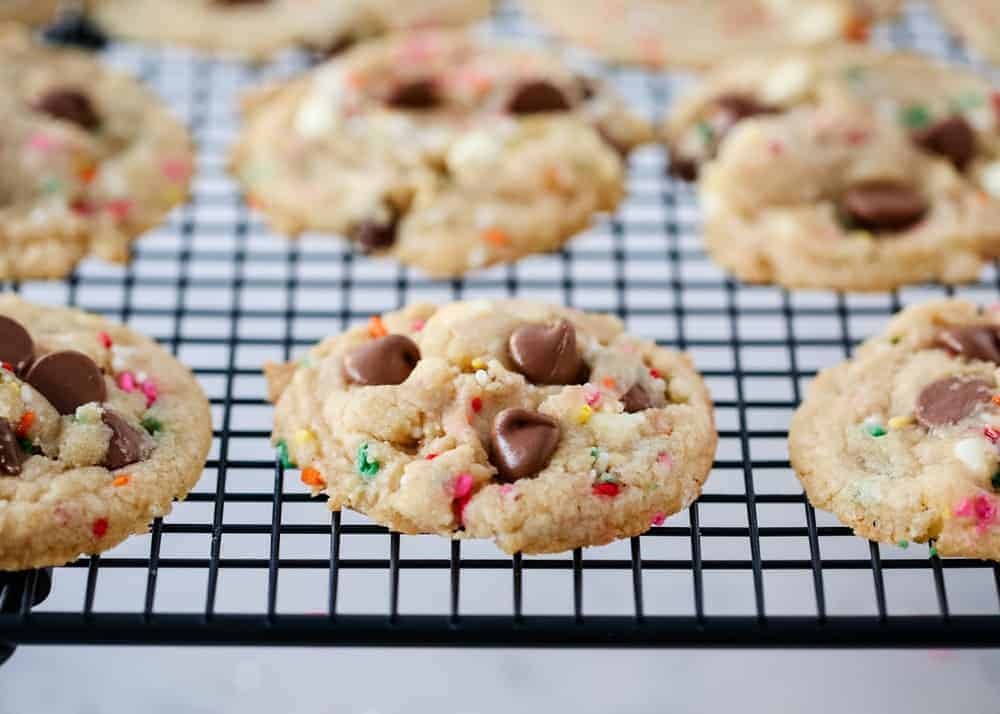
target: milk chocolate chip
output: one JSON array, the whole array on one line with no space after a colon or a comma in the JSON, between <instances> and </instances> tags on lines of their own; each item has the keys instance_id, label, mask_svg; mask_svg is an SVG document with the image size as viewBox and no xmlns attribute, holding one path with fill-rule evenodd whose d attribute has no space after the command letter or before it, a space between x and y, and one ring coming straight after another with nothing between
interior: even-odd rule
<instances>
[{"instance_id":1,"label":"milk chocolate chip","mask_svg":"<svg viewBox=\"0 0 1000 714\"><path fill-rule=\"evenodd\" d=\"M367 254L390 248L396 241L398 222L398 218L394 216L388 223L379 223L373 220L366 221L360 224L354 229L353 238L357 241L363 252Z\"/></svg>"},{"instance_id":2,"label":"milk chocolate chip","mask_svg":"<svg viewBox=\"0 0 1000 714\"><path fill-rule=\"evenodd\" d=\"M4 316L0 316L0 361L6 362L18 373L22 373L30 364L33 358L34 350L33 340L23 326L15 320Z\"/></svg>"},{"instance_id":3,"label":"milk chocolate chip","mask_svg":"<svg viewBox=\"0 0 1000 714\"><path fill-rule=\"evenodd\" d=\"M73 414L78 406L93 402L103 403L107 398L106 386L103 375L95 363L86 355L77 351L67 350L47 354L35 361L25 376L25 380L36 389L63 415Z\"/></svg>"},{"instance_id":4,"label":"milk chocolate chip","mask_svg":"<svg viewBox=\"0 0 1000 714\"><path fill-rule=\"evenodd\" d=\"M949 159L959 170L963 170L973 158L976 148L976 134L966 119L958 114L938 122L913 134L913 138L920 146L929 151Z\"/></svg>"},{"instance_id":5,"label":"milk chocolate chip","mask_svg":"<svg viewBox=\"0 0 1000 714\"><path fill-rule=\"evenodd\" d=\"M386 100L386 104L391 107L400 109L421 110L432 109L440 103L437 84L432 79L417 79L402 83L393 88Z\"/></svg>"},{"instance_id":6,"label":"milk chocolate chip","mask_svg":"<svg viewBox=\"0 0 1000 714\"><path fill-rule=\"evenodd\" d=\"M756 116L776 113L779 109L761 102L751 95L742 93L727 93L717 98L714 103L716 110L715 128L723 134L744 119Z\"/></svg>"},{"instance_id":7,"label":"milk chocolate chip","mask_svg":"<svg viewBox=\"0 0 1000 714\"><path fill-rule=\"evenodd\" d=\"M550 112L567 111L572 107L564 92L548 81L542 80L533 80L521 84L514 92L508 102L507 109L511 114L524 115Z\"/></svg>"},{"instance_id":8,"label":"milk chocolate chip","mask_svg":"<svg viewBox=\"0 0 1000 714\"><path fill-rule=\"evenodd\" d=\"M499 478L506 481L515 481L519 479L534 476L546 467L558 445L560 437L560 428L557 420L541 413L518 408L511 408L501 412L495 417L492 428L492 461L498 472Z\"/></svg>"},{"instance_id":9,"label":"milk chocolate chip","mask_svg":"<svg viewBox=\"0 0 1000 714\"><path fill-rule=\"evenodd\" d=\"M532 324L523 326L514 331L508 341L509 354L518 371L534 384L553 384L560 385L581 383L586 377L587 369L577 349L575 328L568 320L562 319L552 325L540 324Z\"/></svg>"},{"instance_id":10,"label":"milk chocolate chip","mask_svg":"<svg viewBox=\"0 0 1000 714\"><path fill-rule=\"evenodd\" d=\"M143 460L147 457L152 449L153 442L145 431L135 428L116 412L109 410L104 410L102 417L102 422L112 430L112 435L102 465L109 470L115 470Z\"/></svg>"},{"instance_id":11,"label":"milk chocolate chip","mask_svg":"<svg viewBox=\"0 0 1000 714\"><path fill-rule=\"evenodd\" d=\"M934 346L942 348L954 355L964 357L971 360L980 360L1000 364L1000 328L990 325L971 325L946 328L937 334Z\"/></svg>"},{"instance_id":12,"label":"milk chocolate chip","mask_svg":"<svg viewBox=\"0 0 1000 714\"><path fill-rule=\"evenodd\" d=\"M624 406L627 413L634 413L643 411L652 407L653 403L647 391L637 382L621 397L621 401Z\"/></svg>"},{"instance_id":13,"label":"milk chocolate chip","mask_svg":"<svg viewBox=\"0 0 1000 714\"><path fill-rule=\"evenodd\" d=\"M0 474L15 476L21 473L23 453L10 422L5 418L0 417Z\"/></svg>"},{"instance_id":14,"label":"milk chocolate chip","mask_svg":"<svg viewBox=\"0 0 1000 714\"><path fill-rule=\"evenodd\" d=\"M918 397L915 412L916 419L927 428L957 423L972 413L979 403L990 401L993 394L992 384L982 379L950 377L933 382L923 389Z\"/></svg>"},{"instance_id":15,"label":"milk chocolate chip","mask_svg":"<svg viewBox=\"0 0 1000 714\"><path fill-rule=\"evenodd\" d=\"M72 88L57 88L49 91L40 98L37 104L37 109L57 119L73 123L89 131L96 129L100 124L100 119L88 97L80 91Z\"/></svg>"},{"instance_id":16,"label":"milk chocolate chip","mask_svg":"<svg viewBox=\"0 0 1000 714\"><path fill-rule=\"evenodd\" d=\"M388 335L371 341L356 348L346 355L344 362L345 373L352 382L362 385L398 385L406 380L420 359L419 347L408 337L401 335Z\"/></svg>"},{"instance_id":17,"label":"milk chocolate chip","mask_svg":"<svg viewBox=\"0 0 1000 714\"><path fill-rule=\"evenodd\" d=\"M901 231L914 225L922 219L928 210L927 201L914 189L900 183L889 181L873 181L856 185L845 193L842 200L842 208L852 225L864 229L878 231Z\"/></svg>"}]
</instances>

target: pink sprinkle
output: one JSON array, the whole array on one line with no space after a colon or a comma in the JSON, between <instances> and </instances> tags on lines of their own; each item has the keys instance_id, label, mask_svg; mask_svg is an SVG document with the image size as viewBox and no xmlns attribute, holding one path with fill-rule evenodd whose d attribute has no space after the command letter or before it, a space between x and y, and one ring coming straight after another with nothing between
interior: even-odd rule
<instances>
[{"instance_id":1,"label":"pink sprinkle","mask_svg":"<svg viewBox=\"0 0 1000 714\"><path fill-rule=\"evenodd\" d=\"M453 495L455 499L461 499L469 495L472 489L473 483L473 477L468 473L461 473L455 479L453 487Z\"/></svg>"},{"instance_id":2,"label":"pink sprinkle","mask_svg":"<svg viewBox=\"0 0 1000 714\"><path fill-rule=\"evenodd\" d=\"M513 491L514 487L512 484L504 484L500 489L502 496L507 496Z\"/></svg>"},{"instance_id":3,"label":"pink sprinkle","mask_svg":"<svg viewBox=\"0 0 1000 714\"><path fill-rule=\"evenodd\" d=\"M54 138L42 133L36 133L28 140L28 145L30 149L43 153L46 153L58 147L58 143Z\"/></svg>"},{"instance_id":4,"label":"pink sprinkle","mask_svg":"<svg viewBox=\"0 0 1000 714\"><path fill-rule=\"evenodd\" d=\"M984 436L989 440L991 444L996 444L999 439L1000 441L1000 432L991 426L988 425L984 427L983 432Z\"/></svg>"},{"instance_id":5,"label":"pink sprinkle","mask_svg":"<svg viewBox=\"0 0 1000 714\"><path fill-rule=\"evenodd\" d=\"M657 457L657 463L662 465L666 470L672 468L672 460L669 454L665 451L659 453Z\"/></svg>"},{"instance_id":6,"label":"pink sprinkle","mask_svg":"<svg viewBox=\"0 0 1000 714\"><path fill-rule=\"evenodd\" d=\"M630 343L626 342L621 345L621 349L624 353L631 354L635 352L635 346Z\"/></svg>"},{"instance_id":7,"label":"pink sprinkle","mask_svg":"<svg viewBox=\"0 0 1000 714\"><path fill-rule=\"evenodd\" d=\"M998 510L996 500L992 495L981 491L973 497L964 499L954 510L954 516L961 518L976 518L976 532L980 535L996 522Z\"/></svg>"},{"instance_id":8,"label":"pink sprinkle","mask_svg":"<svg viewBox=\"0 0 1000 714\"><path fill-rule=\"evenodd\" d=\"M653 516L651 520L651 524L655 526L660 526L664 523L666 518L666 514L662 511L657 511Z\"/></svg>"},{"instance_id":9,"label":"pink sprinkle","mask_svg":"<svg viewBox=\"0 0 1000 714\"><path fill-rule=\"evenodd\" d=\"M105 209L115 220L120 222L126 219L132 207L132 202L126 199L115 199L108 201L105 205Z\"/></svg>"},{"instance_id":10,"label":"pink sprinkle","mask_svg":"<svg viewBox=\"0 0 1000 714\"><path fill-rule=\"evenodd\" d=\"M856 146L864 143L868 140L869 136L867 131L863 129L849 129L846 134L846 138L849 145Z\"/></svg>"},{"instance_id":11,"label":"pink sprinkle","mask_svg":"<svg viewBox=\"0 0 1000 714\"><path fill-rule=\"evenodd\" d=\"M414 332L419 332L423 330L426 324L426 320L417 320L412 323L411 327Z\"/></svg>"},{"instance_id":12,"label":"pink sprinkle","mask_svg":"<svg viewBox=\"0 0 1000 714\"><path fill-rule=\"evenodd\" d=\"M142 392L146 397L147 407L155 403L158 397L158 390L155 382L151 379L146 379L140 386Z\"/></svg>"},{"instance_id":13,"label":"pink sprinkle","mask_svg":"<svg viewBox=\"0 0 1000 714\"><path fill-rule=\"evenodd\" d=\"M175 159L168 159L162 164L161 168L162 172L169 180L180 183L188 179L191 172L191 167L186 161Z\"/></svg>"},{"instance_id":14,"label":"pink sprinkle","mask_svg":"<svg viewBox=\"0 0 1000 714\"><path fill-rule=\"evenodd\" d=\"M595 389L589 387L586 394L585 399L588 406L594 406L599 402L601 397L601 393Z\"/></svg>"},{"instance_id":15,"label":"pink sprinkle","mask_svg":"<svg viewBox=\"0 0 1000 714\"><path fill-rule=\"evenodd\" d=\"M101 331L98 334L98 338L105 349L110 349L112 345L112 341L110 336L107 332Z\"/></svg>"},{"instance_id":16,"label":"pink sprinkle","mask_svg":"<svg viewBox=\"0 0 1000 714\"><path fill-rule=\"evenodd\" d=\"M777 156L782 154L784 149L783 145L780 141L772 139L768 143L768 150L773 156Z\"/></svg>"},{"instance_id":17,"label":"pink sprinkle","mask_svg":"<svg viewBox=\"0 0 1000 714\"><path fill-rule=\"evenodd\" d=\"M118 375L118 384L119 388L128 393L135 391L137 384L134 375L130 372L124 372Z\"/></svg>"}]
</instances>

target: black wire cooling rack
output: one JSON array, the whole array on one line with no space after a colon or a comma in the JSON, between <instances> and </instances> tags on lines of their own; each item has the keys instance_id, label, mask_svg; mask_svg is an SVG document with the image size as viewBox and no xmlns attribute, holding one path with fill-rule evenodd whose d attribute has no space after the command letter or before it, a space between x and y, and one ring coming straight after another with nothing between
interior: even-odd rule
<instances>
[{"instance_id":1,"label":"black wire cooling rack","mask_svg":"<svg viewBox=\"0 0 1000 714\"><path fill-rule=\"evenodd\" d=\"M435 282L394 264L354 255L345 242L313 235L293 244L270 234L259 217L248 212L224 169L226 147L236 135L235 100L246 86L301 70L307 60L290 55L262 70L182 52L113 45L106 58L148 81L189 122L201 147L193 201L136 246L131 264L123 268L88 261L67 281L9 286L31 299L77 305L124 321L157 338L193 368L211 397L215 420L214 447L202 481L170 516L108 553L60 568L47 572L0 576L0 642L44 643L586 646L1000 646L1000 568L988 562L935 557L926 546L869 544L808 504L788 464L785 442L790 417L815 370L839 361L905 303L956 293L987 304L1000 295L1000 278L993 267L981 283L956 290L927 286L882 295L856 296L744 286L726 277L706 258L698 238L698 216L692 189L665 176L662 150L646 148L631 159L628 200L617 215L571 243L564 253L535 257L458 281ZM368 317L416 300L446 301L513 294L618 314L634 333L692 353L715 396L721 439L713 474L697 504L639 538L555 556L508 558L489 543L392 534L354 513L332 514L277 462L268 442L271 415L259 366L267 359L284 360L316 341ZM878 31L877 40L965 62L969 60L922 4L915 4L902 22ZM656 118L687 79L626 68L604 69L571 52L571 59L609 76L634 105ZM489 31L538 42L537 31L505 3Z\"/></svg>"}]
</instances>

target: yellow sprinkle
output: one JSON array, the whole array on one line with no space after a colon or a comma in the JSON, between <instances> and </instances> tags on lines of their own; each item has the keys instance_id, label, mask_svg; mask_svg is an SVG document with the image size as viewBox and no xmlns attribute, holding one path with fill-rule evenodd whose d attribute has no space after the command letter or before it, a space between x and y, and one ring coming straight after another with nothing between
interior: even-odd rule
<instances>
[{"instance_id":1,"label":"yellow sprinkle","mask_svg":"<svg viewBox=\"0 0 1000 714\"><path fill-rule=\"evenodd\" d=\"M902 429L913 424L915 419L909 415L901 415L899 416L895 416L889 419L887 423L889 428L893 430Z\"/></svg>"},{"instance_id":2,"label":"yellow sprinkle","mask_svg":"<svg viewBox=\"0 0 1000 714\"><path fill-rule=\"evenodd\" d=\"M590 406L586 405L581 408L578 417L578 422L581 424L586 424L590 419L593 414L593 410Z\"/></svg>"},{"instance_id":3,"label":"yellow sprinkle","mask_svg":"<svg viewBox=\"0 0 1000 714\"><path fill-rule=\"evenodd\" d=\"M309 430L305 429L299 429L294 435L294 439L296 443L302 445L316 440L315 434Z\"/></svg>"},{"instance_id":4,"label":"yellow sprinkle","mask_svg":"<svg viewBox=\"0 0 1000 714\"><path fill-rule=\"evenodd\" d=\"M481 358L477 357L472 360L471 365L474 369L483 369L486 365L485 361Z\"/></svg>"},{"instance_id":5,"label":"yellow sprinkle","mask_svg":"<svg viewBox=\"0 0 1000 714\"><path fill-rule=\"evenodd\" d=\"M862 230L855 230L850 232L849 236L855 240L868 241L874 240L873 234L868 231Z\"/></svg>"}]
</instances>

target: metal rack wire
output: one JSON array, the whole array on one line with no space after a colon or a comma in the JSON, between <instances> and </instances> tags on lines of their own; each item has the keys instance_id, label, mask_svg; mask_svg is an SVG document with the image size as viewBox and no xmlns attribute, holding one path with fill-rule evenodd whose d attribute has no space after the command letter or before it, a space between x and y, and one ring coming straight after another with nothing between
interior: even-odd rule
<instances>
[{"instance_id":1,"label":"metal rack wire","mask_svg":"<svg viewBox=\"0 0 1000 714\"><path fill-rule=\"evenodd\" d=\"M807 503L788 463L784 442L789 419L815 370L838 361L904 304L947 293L991 303L1000 291L1000 275L991 267L983 282L956 291L928 285L871 297L744 286L721 274L701 250L693 190L665 176L663 151L647 148L632 158L628 200L619 213L558 253L491 270L463 281L433 282L397 265L356 256L345 243L315 235L293 244L270 234L259 217L248 212L224 170L225 151L236 130L235 100L248 85L301 70L306 60L293 54L260 70L176 51L112 46L107 59L144 77L190 123L201 148L193 201L136 246L132 263L123 269L89 261L65 282L9 286L32 299L77 305L125 321L155 337L193 367L211 397L216 425L213 450L202 482L171 515L109 553L56 569L47 600L48 573L3 574L0 583L0 661L9 643L97 643L564 646L1000 646L1000 568L990 563L928 556L927 547L894 548L867 543ZM331 514L277 464L268 444L270 417L259 367L264 359L285 359L324 336L413 300L446 300L514 294L618 314L634 333L692 353L715 395L722 445L705 493L690 510L632 540L557 556L507 558L490 544L391 534L354 513ZM608 75L636 106L658 117L686 78L626 68L605 69L571 52L571 60ZM879 31L878 41L968 62L923 4L915 4L900 24ZM539 32L504 3L490 31L538 42Z\"/></svg>"}]
</instances>

